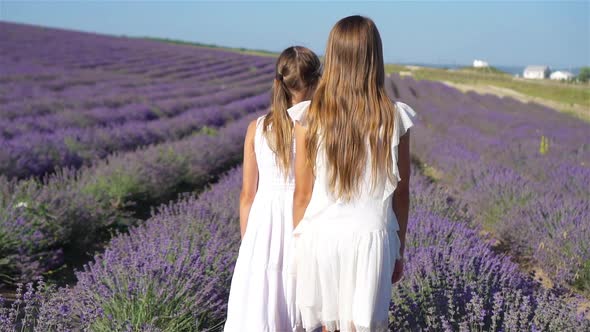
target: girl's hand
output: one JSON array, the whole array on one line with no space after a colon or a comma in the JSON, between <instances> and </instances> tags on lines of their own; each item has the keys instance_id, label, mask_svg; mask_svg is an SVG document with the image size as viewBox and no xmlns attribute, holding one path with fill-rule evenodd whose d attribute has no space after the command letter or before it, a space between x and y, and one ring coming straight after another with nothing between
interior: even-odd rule
<instances>
[{"instance_id":1,"label":"girl's hand","mask_svg":"<svg viewBox=\"0 0 590 332\"><path fill-rule=\"evenodd\" d=\"M398 282L402 279L403 275L404 264L404 260L405 259L401 258L395 261L395 263L394 270L392 276L392 284L394 284Z\"/></svg>"}]
</instances>

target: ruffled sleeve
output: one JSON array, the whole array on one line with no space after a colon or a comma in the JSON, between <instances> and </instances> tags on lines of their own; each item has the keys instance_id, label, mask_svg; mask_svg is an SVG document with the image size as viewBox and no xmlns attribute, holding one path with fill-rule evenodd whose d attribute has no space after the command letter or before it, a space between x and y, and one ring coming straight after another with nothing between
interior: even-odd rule
<instances>
[{"instance_id":1,"label":"ruffled sleeve","mask_svg":"<svg viewBox=\"0 0 590 332\"><path fill-rule=\"evenodd\" d=\"M394 127L394 132L392 140L392 155L394 158L393 173L396 178L393 184L392 181L388 180L385 187L383 198L384 200L388 199L395 190L397 184L401 179L397 165L398 153L398 148L400 137L406 134L409 129L413 126L413 122L412 118L415 117L416 113L411 107L404 103L400 102L395 102L396 113Z\"/></svg>"},{"instance_id":2,"label":"ruffled sleeve","mask_svg":"<svg viewBox=\"0 0 590 332\"><path fill-rule=\"evenodd\" d=\"M413 125L412 117L415 117L416 113L411 107L404 103L400 102L396 102L396 121L399 126L397 137L399 143L399 137L403 136Z\"/></svg>"}]
</instances>

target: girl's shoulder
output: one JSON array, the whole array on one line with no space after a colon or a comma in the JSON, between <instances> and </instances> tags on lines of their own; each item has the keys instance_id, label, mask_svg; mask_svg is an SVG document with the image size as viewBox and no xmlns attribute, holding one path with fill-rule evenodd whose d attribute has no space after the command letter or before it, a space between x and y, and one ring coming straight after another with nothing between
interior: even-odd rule
<instances>
[{"instance_id":1,"label":"girl's shoulder","mask_svg":"<svg viewBox=\"0 0 590 332\"><path fill-rule=\"evenodd\" d=\"M260 136L266 115L263 115L249 122L246 135L247 139L249 137L254 140L255 140L257 136Z\"/></svg>"},{"instance_id":2,"label":"girl's shoulder","mask_svg":"<svg viewBox=\"0 0 590 332\"><path fill-rule=\"evenodd\" d=\"M247 128L246 137L254 137L257 130L259 126L262 121L263 117L259 117L259 118L253 120L249 122L249 124Z\"/></svg>"},{"instance_id":3,"label":"girl's shoulder","mask_svg":"<svg viewBox=\"0 0 590 332\"><path fill-rule=\"evenodd\" d=\"M249 122L248 129L248 131L256 131L263 123L266 116L267 115L263 115Z\"/></svg>"}]
</instances>

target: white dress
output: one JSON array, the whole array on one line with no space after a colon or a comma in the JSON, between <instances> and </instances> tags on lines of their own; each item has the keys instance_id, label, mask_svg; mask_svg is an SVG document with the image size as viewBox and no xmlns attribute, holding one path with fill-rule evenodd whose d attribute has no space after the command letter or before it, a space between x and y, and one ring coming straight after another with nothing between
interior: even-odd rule
<instances>
[{"instance_id":1,"label":"white dress","mask_svg":"<svg viewBox=\"0 0 590 332\"><path fill-rule=\"evenodd\" d=\"M393 138L394 174L398 179L392 184L385 175L371 191L371 169L368 163L363 179L361 193L349 203L333 198L328 189L327 174L324 155L320 147L316 160L316 176L311 200L300 223L294 231L296 250L293 267L297 279L296 290L297 305L300 312L303 326L308 332L323 325L330 331L388 331L388 311L392 292L391 278L395 261L399 256L400 241L397 232L399 228L397 220L392 208L392 195L400 179L397 164L397 149L400 139L413 124L410 118L416 114L407 104L397 102Z\"/></svg>"},{"instance_id":2,"label":"white dress","mask_svg":"<svg viewBox=\"0 0 590 332\"><path fill-rule=\"evenodd\" d=\"M232 280L228 305L227 318L224 331L291 332L300 329L295 300L295 284L293 276L290 272L289 264L292 260L292 226L294 179L293 168L286 179L281 172L275 160L275 156L263 135L262 126L264 117L259 117L257 123L254 146L259 175L258 189L249 214L246 230L240 248ZM308 100L292 106L288 112L293 121L297 120L311 104Z\"/></svg>"}]
</instances>

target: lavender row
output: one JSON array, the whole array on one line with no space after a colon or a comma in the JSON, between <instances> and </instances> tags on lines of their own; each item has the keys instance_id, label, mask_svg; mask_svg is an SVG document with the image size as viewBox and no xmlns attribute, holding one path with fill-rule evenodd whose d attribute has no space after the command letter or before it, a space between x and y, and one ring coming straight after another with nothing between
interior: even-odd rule
<instances>
[{"instance_id":1,"label":"lavender row","mask_svg":"<svg viewBox=\"0 0 590 332\"><path fill-rule=\"evenodd\" d=\"M102 70L58 69L58 64L55 64L50 74L43 71L32 76L28 75L22 76L15 75L2 78L3 101L8 102L25 98L42 98L50 96L61 97L74 97L81 94L91 95L93 91L111 87L121 92L132 91L137 87L146 86L168 82L176 82L179 78L172 76L160 76L154 77L138 74L131 74L119 71L111 72ZM266 67L273 62L268 60L256 61L239 58L231 61L223 60L216 66L210 66L200 71L193 71L189 68L184 68L185 84L202 85L206 82L215 79L222 79L228 82L232 82L232 76L242 72L249 72ZM237 72L234 73L228 72L226 68L231 68ZM9 61L6 65L15 65Z\"/></svg>"},{"instance_id":2,"label":"lavender row","mask_svg":"<svg viewBox=\"0 0 590 332\"><path fill-rule=\"evenodd\" d=\"M479 224L509 246L515 254L531 261L535 270L547 275L557 286L568 283L582 289L590 289L590 245L587 240L590 236L590 207L588 203L590 190L590 125L537 104L524 104L512 99L472 93L464 94L440 83L393 77L393 82L399 97L416 107L420 113L421 123L415 130L414 150L420 158L440 171L441 180L450 185L464 198Z\"/></svg>"},{"instance_id":3,"label":"lavender row","mask_svg":"<svg viewBox=\"0 0 590 332\"><path fill-rule=\"evenodd\" d=\"M119 80L132 76L149 80L161 81L171 74L182 74L194 78L193 83L206 82L204 75L212 75L209 79L221 77L224 70L242 68L246 71L256 68L262 68L273 63L272 59L243 55L219 50L169 44L138 39L120 38L53 29L47 29L0 22L0 45L3 50L0 54L0 61L8 66L2 68L18 68L22 70L11 70L2 77L26 78L17 74L21 73L27 75L40 75L46 72L40 64L49 69L49 73L68 80L70 76L76 81L81 81L76 78L78 73L83 73L91 80L85 79L80 83L92 83L98 78L105 80L112 78ZM28 65L36 70L27 70ZM62 68L57 72L55 68Z\"/></svg>"},{"instance_id":4,"label":"lavender row","mask_svg":"<svg viewBox=\"0 0 590 332\"><path fill-rule=\"evenodd\" d=\"M0 90L3 118L0 122L0 174L20 178L44 175L62 167L80 167L114 152L129 150L143 145L179 139L204 125L216 127L242 107L257 109L265 103L274 59L242 55L224 51L136 39L112 37L0 22L0 60L2 76Z\"/></svg>"},{"instance_id":5,"label":"lavender row","mask_svg":"<svg viewBox=\"0 0 590 332\"><path fill-rule=\"evenodd\" d=\"M542 288L540 284L519 270L519 266L508 257L494 252L489 241L479 236L480 228L474 225L463 200L450 195L448 190L435 184L420 174L412 179L412 198L408 234L406 278L394 288L390 314L394 323L389 327L393 330L416 331L579 331L590 328L589 313L578 310L577 306L583 302L584 298L567 296Z\"/></svg>"},{"instance_id":6,"label":"lavender row","mask_svg":"<svg viewBox=\"0 0 590 332\"><path fill-rule=\"evenodd\" d=\"M55 293L41 305L36 323L38 329L65 331L83 329L102 331L124 329L147 331L181 330L185 331L220 330L224 319L230 280L240 241L237 210L241 170L236 169L198 198L190 196L160 208L154 216L142 225L113 239L107 249L77 274L78 284ZM406 277L394 290L390 313L392 317L391 330L424 331L436 330L447 331L579 331L590 327L590 322L575 307L579 299L565 298L544 289L518 269L507 257L494 254L491 249L477 234L477 230L470 228L459 203L452 200L446 191L418 175L413 183Z\"/></svg>"},{"instance_id":7,"label":"lavender row","mask_svg":"<svg viewBox=\"0 0 590 332\"><path fill-rule=\"evenodd\" d=\"M21 178L33 175L42 175L64 166L77 168L94 160L102 158L116 151L128 150L145 145L178 139L183 137L205 126L218 127L228 120L252 111L260 109L268 104L268 94L266 86L252 88L243 98L222 106L212 105L190 109L175 117L151 121L131 121L118 126L100 127L93 130L77 129L61 129L49 134L37 133L26 134L13 140L0 142L0 173L10 177L16 177Z\"/></svg>"},{"instance_id":8,"label":"lavender row","mask_svg":"<svg viewBox=\"0 0 590 332\"><path fill-rule=\"evenodd\" d=\"M124 67L129 68L135 63L146 69L170 66L188 60L226 59L230 60L239 58L251 61L264 61L259 57L242 55L215 49L197 48L186 45L176 45L140 39L114 37L90 33L86 33L0 22L0 56L19 61L26 60L30 62L53 66L54 65L64 68L75 68L106 69L124 62Z\"/></svg>"},{"instance_id":9,"label":"lavender row","mask_svg":"<svg viewBox=\"0 0 590 332\"><path fill-rule=\"evenodd\" d=\"M91 107L88 103L80 104L96 97L114 97L123 95L133 95L154 100L160 99L159 92L165 90L184 93L193 96L227 89L250 87L240 83L241 80L249 80L253 73L263 77L269 74L273 63L272 59L248 56L217 50L174 45L158 42L105 36L29 26L0 22L2 28L0 32L2 49L0 56L1 63L12 69L16 67L15 75L3 75L1 88L4 102L2 112L7 118L47 114L55 108L58 112L61 107L52 107L51 103L67 105L71 108ZM82 59L81 53L102 60L115 55L112 64L118 67L101 66L91 69L81 69L69 66L63 54L71 55L76 59ZM149 71L156 69L153 75L133 75L123 71L135 57ZM166 74L183 74L193 78L181 80ZM34 65L42 60L47 62L45 67ZM33 99L32 109L28 108L29 103L26 99ZM45 100L50 105L39 104L39 100ZM172 97L182 96L177 93L168 93ZM14 103L8 101L11 96L17 99ZM36 70L26 71L28 64ZM79 101L79 105L72 105L72 100ZM228 70L232 70L235 74L227 74ZM50 63L49 58L56 60ZM46 90L54 91L49 94Z\"/></svg>"},{"instance_id":10,"label":"lavender row","mask_svg":"<svg viewBox=\"0 0 590 332\"><path fill-rule=\"evenodd\" d=\"M61 289L43 300L36 321L32 321L37 330L52 331L72 331L80 329L88 329L96 331L131 330L154 331L169 330L196 331L208 326L215 326L223 321L229 282L239 240L239 230L234 222L235 214L228 206L234 206L238 171L234 171L220 183L197 199L193 196L186 197L173 204L159 208L157 213L143 225L113 239L108 248L86 267L84 272L78 273L78 283L75 287ZM12 330L11 321L3 327L8 331ZM135 308L126 305L131 302L138 303Z\"/></svg>"},{"instance_id":11,"label":"lavender row","mask_svg":"<svg viewBox=\"0 0 590 332\"><path fill-rule=\"evenodd\" d=\"M36 110L60 110L44 114L22 115L17 118L0 120L0 141L7 141L29 133L52 133L60 129L90 129L115 125L132 121L149 121L164 118L174 117L191 108L227 104L263 91L268 87L268 82L248 87L234 87L227 89L220 87L213 88L205 86L201 89L195 89L185 90L183 95L170 91L167 96L161 92L159 96L150 95L145 101L121 105L112 108L103 106L87 108L81 105L69 105L65 107L55 107L49 106L45 108L37 104ZM90 106L87 100L85 105Z\"/></svg>"},{"instance_id":12,"label":"lavender row","mask_svg":"<svg viewBox=\"0 0 590 332\"><path fill-rule=\"evenodd\" d=\"M15 79L4 82L1 88L4 106L0 111L4 118L17 120L24 116L34 116L61 112L63 108L58 106L61 105L83 109L97 104L106 103L111 99L122 95L155 101L165 98L188 96L196 96L228 89L249 87L245 81L255 75L267 78L273 70L271 62L267 60L263 63L250 63L241 58L241 64L235 64L232 72L217 72L218 77L212 78L210 74L206 76L195 76L190 72L183 73L182 77L173 77L147 78L143 76L117 73L107 73L92 71L80 71L68 69L57 74L49 81L45 75L42 80L38 75L29 79ZM45 106L54 104L59 107ZM61 81L56 81L58 76Z\"/></svg>"},{"instance_id":13,"label":"lavender row","mask_svg":"<svg viewBox=\"0 0 590 332\"><path fill-rule=\"evenodd\" d=\"M65 169L43 179L16 181L0 177L0 260L2 270L1 280L6 283L30 280L34 276L58 267L64 263L64 257L72 252L64 252L65 247L84 252L93 251L93 245L99 240L107 228L137 221L128 208L134 204L150 205L171 198L177 191L198 188L209 182L216 174L237 162L241 152L241 143L250 115L217 131L210 129L179 141L146 147L133 152L115 154L90 166L77 170Z\"/></svg>"}]
</instances>

